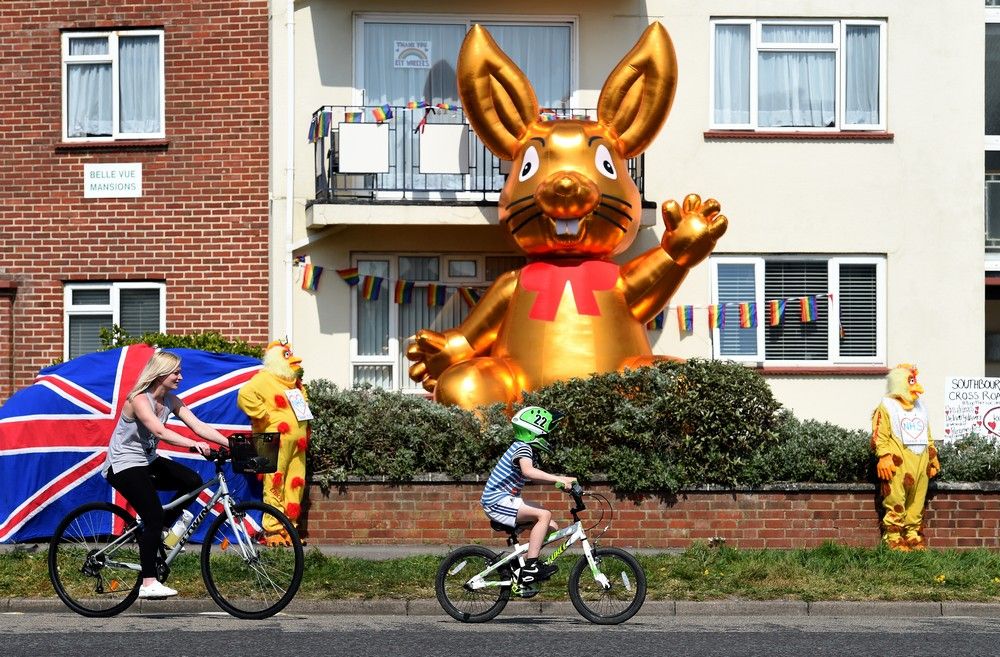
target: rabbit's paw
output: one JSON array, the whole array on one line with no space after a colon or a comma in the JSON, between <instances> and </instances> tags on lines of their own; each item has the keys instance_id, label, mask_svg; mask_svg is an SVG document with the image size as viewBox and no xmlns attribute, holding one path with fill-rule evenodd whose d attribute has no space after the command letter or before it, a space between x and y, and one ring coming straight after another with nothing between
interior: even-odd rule
<instances>
[{"instance_id":1,"label":"rabbit's paw","mask_svg":"<svg viewBox=\"0 0 1000 657\"><path fill-rule=\"evenodd\" d=\"M713 250L718 240L727 231L728 219L720 213L720 204L714 199L701 200L698 194L690 194L685 197L682 206L672 199L664 202L660 210L666 227L661 246L676 263L685 267L692 267L706 258Z\"/></svg>"}]
</instances>

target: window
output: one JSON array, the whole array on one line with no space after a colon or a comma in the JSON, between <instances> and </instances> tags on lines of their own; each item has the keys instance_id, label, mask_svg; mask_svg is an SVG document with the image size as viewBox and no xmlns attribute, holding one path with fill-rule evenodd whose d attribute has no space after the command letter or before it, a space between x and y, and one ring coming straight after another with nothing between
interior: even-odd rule
<instances>
[{"instance_id":1,"label":"window","mask_svg":"<svg viewBox=\"0 0 1000 657\"><path fill-rule=\"evenodd\" d=\"M352 303L354 319L351 338L352 384L366 383L389 390L424 392L422 386L408 377L409 362L405 357L408 338L422 328L443 331L459 325L469 314L470 301L466 294L476 297L499 275L523 265L524 258L517 256L465 255L457 256L409 255L357 255L352 264L357 267L362 283L354 287ZM364 276L378 277L380 286L378 298L365 298ZM409 295L397 302L396 287L399 282L412 284ZM428 296L436 293L435 305L428 305Z\"/></svg>"},{"instance_id":2,"label":"window","mask_svg":"<svg viewBox=\"0 0 1000 657\"><path fill-rule=\"evenodd\" d=\"M66 32L62 36L63 116L63 140L82 140L146 139L164 137L164 34L157 30L135 30L103 32Z\"/></svg>"},{"instance_id":3,"label":"window","mask_svg":"<svg viewBox=\"0 0 1000 657\"><path fill-rule=\"evenodd\" d=\"M64 290L65 296L64 346L65 357L69 359L99 350L101 346L99 330L117 325L134 337L150 332L165 332L165 285L161 283L67 283Z\"/></svg>"},{"instance_id":4,"label":"window","mask_svg":"<svg viewBox=\"0 0 1000 657\"><path fill-rule=\"evenodd\" d=\"M885 130L885 21L841 20L782 20L722 19L712 22L712 73L711 126L715 129L823 131L856 130Z\"/></svg>"},{"instance_id":5,"label":"window","mask_svg":"<svg viewBox=\"0 0 1000 657\"><path fill-rule=\"evenodd\" d=\"M885 259L881 257L821 257L809 256L725 257L712 257L713 300L722 310L721 328L713 330L714 357L772 365L794 365L885 364ZM741 327L740 307L744 304L754 304L746 309L754 318L750 327ZM773 322L772 301L783 302L784 310L778 322ZM803 298L812 317L803 316Z\"/></svg>"}]
</instances>

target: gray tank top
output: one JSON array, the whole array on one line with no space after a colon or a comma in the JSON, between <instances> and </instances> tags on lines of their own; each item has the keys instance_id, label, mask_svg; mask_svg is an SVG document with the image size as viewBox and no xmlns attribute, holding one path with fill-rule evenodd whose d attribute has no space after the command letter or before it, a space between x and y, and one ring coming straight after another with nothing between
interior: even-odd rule
<instances>
[{"instance_id":1,"label":"gray tank top","mask_svg":"<svg viewBox=\"0 0 1000 657\"><path fill-rule=\"evenodd\" d=\"M106 459L101 471L105 479L111 467L117 474L129 468L149 465L157 457L156 450L158 439L140 422L135 418L127 418L123 412L115 428L111 438ZM164 424L170 414L176 397L168 394L164 400L164 409L157 418ZM150 392L145 392L151 408L155 409L155 403Z\"/></svg>"}]
</instances>

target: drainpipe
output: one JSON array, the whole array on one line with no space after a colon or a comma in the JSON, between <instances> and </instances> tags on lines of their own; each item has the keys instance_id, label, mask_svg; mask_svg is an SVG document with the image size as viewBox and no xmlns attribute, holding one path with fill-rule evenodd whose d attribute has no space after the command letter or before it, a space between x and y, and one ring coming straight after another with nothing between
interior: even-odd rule
<instances>
[{"instance_id":1,"label":"drainpipe","mask_svg":"<svg viewBox=\"0 0 1000 657\"><path fill-rule=\"evenodd\" d=\"M294 286L293 251L294 185L295 180L294 171L294 77L295 72L294 59L295 54L294 39L294 0L287 0L286 5L286 82L287 87L286 110L287 114L286 121L285 212L284 266L285 274L285 337L289 340L293 340L293 290Z\"/></svg>"}]
</instances>

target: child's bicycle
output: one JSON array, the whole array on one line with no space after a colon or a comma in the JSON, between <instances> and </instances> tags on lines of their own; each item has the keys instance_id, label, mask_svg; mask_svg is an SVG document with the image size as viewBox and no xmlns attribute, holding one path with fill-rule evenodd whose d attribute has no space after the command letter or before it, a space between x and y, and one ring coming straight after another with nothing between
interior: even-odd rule
<instances>
[{"instance_id":1,"label":"child's bicycle","mask_svg":"<svg viewBox=\"0 0 1000 657\"><path fill-rule=\"evenodd\" d=\"M231 459L234 469L247 473L275 471L269 458L257 455L246 435L233 434L231 450L212 451L207 458L215 463L216 476L197 489L163 507L167 510L185 507L204 490L217 487L202 510L188 523L176 545L169 549L161 543L157 561L157 580L165 583L170 573L170 566L202 522L212 520L201 545L201 573L209 594L220 607L234 616L245 619L265 619L282 610L296 594L302 579L304 559L301 541L288 518L276 508L256 501L241 502L231 497L222 464ZM97 502L85 504L71 511L59 524L50 542L48 556L49 575L58 597L73 611L88 617L110 617L124 611L137 599L141 582L138 541L144 525L125 509L111 503ZM267 547L265 530L283 529L290 540L291 547ZM259 444L273 434L253 434Z\"/></svg>"},{"instance_id":2,"label":"child's bicycle","mask_svg":"<svg viewBox=\"0 0 1000 657\"><path fill-rule=\"evenodd\" d=\"M597 547L597 540L608 530L613 510L609 500L601 495L590 493L586 495L602 500L602 514L596 523L585 529L577 514L586 508L582 498L585 492L576 483L567 492L573 497L574 505L570 510L574 523L546 536L545 545L566 539L543 563L552 564L571 545L580 542L584 553L573 566L568 579L568 592L574 607L585 619L598 624L619 624L631 618L643 605L646 592L646 576L639 562L629 552L613 547ZM512 595L527 598L535 596L540 590L538 586L519 586L512 572L512 566L528 549L527 543L518 544L517 536L526 526L511 528L491 520L493 530L508 532L508 545L514 547L513 552L497 554L483 546L471 545L458 548L445 557L437 572L435 586L437 598L443 609L452 617L462 622L486 622L497 616L504 608ZM593 548L585 532L602 522L604 506L608 509L609 523L594 540Z\"/></svg>"}]
</instances>

